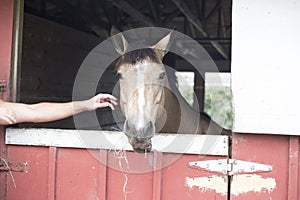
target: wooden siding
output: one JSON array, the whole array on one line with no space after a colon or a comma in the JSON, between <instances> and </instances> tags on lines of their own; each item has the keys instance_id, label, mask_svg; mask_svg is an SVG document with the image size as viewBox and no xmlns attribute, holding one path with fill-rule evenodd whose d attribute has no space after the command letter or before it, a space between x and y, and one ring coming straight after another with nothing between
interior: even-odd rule
<instances>
[{"instance_id":1,"label":"wooden siding","mask_svg":"<svg viewBox=\"0 0 300 200\"><path fill-rule=\"evenodd\" d=\"M202 154L200 150L206 145L203 142L207 140L207 136L196 135L194 142L200 153L194 154L189 154L189 149L183 153L161 152L155 151L145 154L141 154L130 151L118 151L118 147L112 148L111 146L98 148L89 148L89 144L80 148L76 145L67 147L56 145L49 146L42 138L39 145L30 143L28 139L33 138L40 139L43 134L43 129L28 129L31 133L30 138L25 129L11 129L7 132L8 154L10 160L23 162L27 163L27 169L26 173L12 172L14 180L10 177L7 183L8 187L8 194L7 199L46 199L50 200L57 199L71 199L78 200L85 199L89 200L98 199L116 200L123 199L134 200L134 199L157 200L182 199L191 200L200 198L211 199L227 199L227 176L222 174L214 175L208 172L193 169L189 167L188 163L192 161L218 159L226 159L228 154L228 140L227 136L213 136L215 139L220 138L223 144L223 148L216 144L214 148L221 149L210 153ZM187 180L192 180L199 178L212 181L217 178L221 181L216 185L216 189L203 185L200 181L190 185ZM46 130L53 135L67 133L69 140L77 140L75 131L73 131L73 137L69 135L69 131L59 130ZM89 138L94 139L95 134L104 134L100 132L83 131L82 134L90 133ZM169 136L162 136L161 141L172 140ZM120 135L116 140L123 140ZM19 134L24 131L25 137ZM58 137L56 144L61 143ZM18 144L22 140L24 141L22 145ZM153 141L154 148L157 142ZM176 146L169 149L176 149ZM65 140L63 136L60 140ZM221 186L222 190L218 190Z\"/></svg>"}]
</instances>

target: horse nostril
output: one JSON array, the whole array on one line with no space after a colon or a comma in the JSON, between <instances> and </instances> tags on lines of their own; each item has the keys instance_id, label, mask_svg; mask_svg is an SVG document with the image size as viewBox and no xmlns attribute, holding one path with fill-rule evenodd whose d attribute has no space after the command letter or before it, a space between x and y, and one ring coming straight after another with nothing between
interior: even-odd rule
<instances>
[{"instance_id":1,"label":"horse nostril","mask_svg":"<svg viewBox=\"0 0 300 200\"><path fill-rule=\"evenodd\" d=\"M124 131L126 135L130 136L134 136L136 132L134 125L127 120L124 122Z\"/></svg>"},{"instance_id":2,"label":"horse nostril","mask_svg":"<svg viewBox=\"0 0 300 200\"><path fill-rule=\"evenodd\" d=\"M151 122L147 123L143 129L143 131L146 137L149 138L153 137L155 132L155 128L154 124L150 121Z\"/></svg>"},{"instance_id":3,"label":"horse nostril","mask_svg":"<svg viewBox=\"0 0 300 200\"><path fill-rule=\"evenodd\" d=\"M127 132L125 131L129 130L128 120L127 119L124 123L124 131Z\"/></svg>"},{"instance_id":4,"label":"horse nostril","mask_svg":"<svg viewBox=\"0 0 300 200\"><path fill-rule=\"evenodd\" d=\"M150 141L147 147L147 150L151 151L152 149L152 145L151 141Z\"/></svg>"}]
</instances>

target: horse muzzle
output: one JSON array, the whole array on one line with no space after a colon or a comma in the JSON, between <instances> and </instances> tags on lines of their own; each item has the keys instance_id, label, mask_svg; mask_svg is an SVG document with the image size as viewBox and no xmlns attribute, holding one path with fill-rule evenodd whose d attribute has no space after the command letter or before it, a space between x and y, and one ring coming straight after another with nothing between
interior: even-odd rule
<instances>
[{"instance_id":1,"label":"horse muzzle","mask_svg":"<svg viewBox=\"0 0 300 200\"><path fill-rule=\"evenodd\" d=\"M150 152L152 150L152 146L151 139L142 139L132 138L130 142L130 143L132 146L134 151L139 153L143 153Z\"/></svg>"},{"instance_id":2,"label":"horse muzzle","mask_svg":"<svg viewBox=\"0 0 300 200\"><path fill-rule=\"evenodd\" d=\"M154 124L150 121L147 122L142 124L140 123L134 123L127 120L126 119L124 126L124 131L126 135L130 138L137 138L142 139L147 138L151 138L154 136L155 132L155 128Z\"/></svg>"},{"instance_id":3,"label":"horse muzzle","mask_svg":"<svg viewBox=\"0 0 300 200\"><path fill-rule=\"evenodd\" d=\"M124 126L124 131L128 138L129 138L129 142L133 148L135 152L143 153L151 151L152 148L151 139L154 135L155 131L155 128L152 122L150 121L142 125L140 124L136 124L132 123L127 120L126 119Z\"/></svg>"}]
</instances>

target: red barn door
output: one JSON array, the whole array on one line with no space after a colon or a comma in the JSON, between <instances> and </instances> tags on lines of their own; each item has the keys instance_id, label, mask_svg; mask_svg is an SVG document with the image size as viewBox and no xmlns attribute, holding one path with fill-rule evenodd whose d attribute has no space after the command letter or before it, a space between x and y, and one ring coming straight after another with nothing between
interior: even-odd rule
<instances>
[{"instance_id":1,"label":"red barn door","mask_svg":"<svg viewBox=\"0 0 300 200\"><path fill-rule=\"evenodd\" d=\"M8 178L7 184L8 188L7 199L21 199L25 200L40 199L62 199L86 200L99 199L116 200L125 199L129 200L142 199L146 200L219 199L226 200L228 195L228 179L226 174L221 173L214 173L202 170L197 170L191 162L197 161L204 162L214 160L228 160L228 136L220 136L166 135L153 137L153 149L160 149L151 153L141 154L130 151L117 151L116 149L130 150L125 134L111 132L87 131L47 129L7 129L6 141L8 148L8 156L10 160L17 161L26 164L25 172L12 172L12 176ZM185 144L184 140L188 141L189 145L181 147L175 143ZM171 145L165 144L172 140ZM207 143L213 144L208 148Z\"/></svg>"},{"instance_id":2,"label":"red barn door","mask_svg":"<svg viewBox=\"0 0 300 200\"><path fill-rule=\"evenodd\" d=\"M9 96L10 69L11 63L12 42L13 30L13 14L14 6L13 1L9 0L0 1L0 99L7 100ZM6 199L6 181L7 175L1 170L3 161L7 159L7 155L5 143L5 127L0 125L0 159L1 157L0 164L1 162L0 171L0 199Z\"/></svg>"},{"instance_id":3,"label":"red barn door","mask_svg":"<svg viewBox=\"0 0 300 200\"><path fill-rule=\"evenodd\" d=\"M251 172L246 173L242 172L238 172L232 176L231 183L231 200L263 199L262 200L268 199L279 200L285 199L290 200L294 199L295 200L300 198L300 169L299 136L269 135L255 134L235 133L233 137L233 143L232 156L233 160L246 160L255 163L259 163L268 165L272 167L272 170L268 171L255 166L249 165L250 169L252 168L255 172Z\"/></svg>"}]
</instances>

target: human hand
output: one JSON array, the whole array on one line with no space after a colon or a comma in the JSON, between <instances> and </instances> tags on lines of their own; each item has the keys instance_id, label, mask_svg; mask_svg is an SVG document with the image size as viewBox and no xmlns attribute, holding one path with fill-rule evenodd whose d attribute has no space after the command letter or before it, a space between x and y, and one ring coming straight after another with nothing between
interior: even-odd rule
<instances>
[{"instance_id":1,"label":"human hand","mask_svg":"<svg viewBox=\"0 0 300 200\"><path fill-rule=\"evenodd\" d=\"M95 96L89 100L89 105L88 110L95 110L99 108L109 107L113 110L115 109L114 106L117 105L117 99L113 96L109 94L99 93L99 94Z\"/></svg>"},{"instance_id":2,"label":"human hand","mask_svg":"<svg viewBox=\"0 0 300 200\"><path fill-rule=\"evenodd\" d=\"M0 107L0 125L6 125L13 124L17 123L17 120L15 114L10 110L6 108L2 107Z\"/></svg>"}]
</instances>

